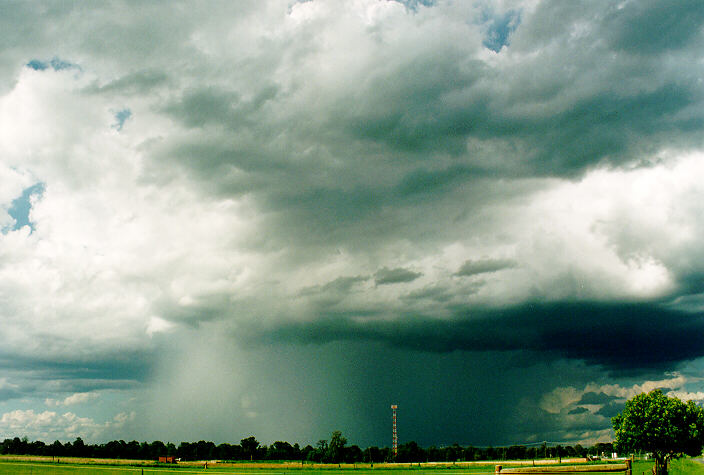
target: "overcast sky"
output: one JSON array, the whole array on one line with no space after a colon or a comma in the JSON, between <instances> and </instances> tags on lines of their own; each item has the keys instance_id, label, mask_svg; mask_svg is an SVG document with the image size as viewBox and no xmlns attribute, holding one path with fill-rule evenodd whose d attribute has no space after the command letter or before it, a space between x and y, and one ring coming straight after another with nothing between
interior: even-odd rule
<instances>
[{"instance_id":1,"label":"overcast sky","mask_svg":"<svg viewBox=\"0 0 704 475\"><path fill-rule=\"evenodd\" d=\"M704 43L704 7L700 1L428 0L242 0L234 2L75 1L0 3L0 437L99 442L114 439L235 442L252 434L263 442L314 443L337 429L359 446L391 445L391 404L399 404L399 441L432 444L592 443L611 440L610 420L636 392L658 388L683 398L704 401Z\"/></svg>"}]
</instances>

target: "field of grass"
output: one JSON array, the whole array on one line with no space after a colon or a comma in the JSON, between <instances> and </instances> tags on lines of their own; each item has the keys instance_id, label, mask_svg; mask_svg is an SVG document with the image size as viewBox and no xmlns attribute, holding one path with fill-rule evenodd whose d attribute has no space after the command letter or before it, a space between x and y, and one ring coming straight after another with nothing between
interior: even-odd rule
<instances>
[{"instance_id":1,"label":"field of grass","mask_svg":"<svg viewBox=\"0 0 704 475\"><path fill-rule=\"evenodd\" d=\"M704 475L704 464L701 463L692 459L681 459L670 462L669 469L669 475Z\"/></svg>"},{"instance_id":2,"label":"field of grass","mask_svg":"<svg viewBox=\"0 0 704 475\"><path fill-rule=\"evenodd\" d=\"M340 475L341 470L346 473L347 469L320 469L316 468L287 470L283 468L279 469L263 468L245 468L210 464L206 470L203 464L187 466L142 466L79 464L70 464L66 463L56 464L37 462L9 462L0 462L0 475L10 474L25 475L74 475L78 474L121 475L135 474L154 475L209 474L246 475L288 475L304 472L311 472L315 475ZM356 475L401 475L406 472L411 472L415 475L438 474L451 469L406 469L352 469ZM452 475L494 475L494 464L489 465L478 465L465 469L452 469Z\"/></svg>"},{"instance_id":3,"label":"field of grass","mask_svg":"<svg viewBox=\"0 0 704 475\"><path fill-rule=\"evenodd\" d=\"M654 460L648 461L636 461L633 463L632 470L633 475L644 475L642 474L650 475L652 472L652 468L654 465Z\"/></svg>"},{"instance_id":4,"label":"field of grass","mask_svg":"<svg viewBox=\"0 0 704 475\"><path fill-rule=\"evenodd\" d=\"M440 465L376 464L373 469L368 465L325 466L321 465L301 467L299 463L265 464L225 464L209 463L206 470L204 462L183 463L176 466L158 465L150 461L140 461L81 459L62 459L60 463L52 462L50 458L26 457L0 457L0 475L12 474L23 475L75 475L79 474L116 475L171 475L205 473L209 474L248 475L302 475L301 472L308 472L312 475L338 475L342 472L352 472L356 475L493 475L495 466L500 465L506 468L526 465L526 462L490 462L447 464ZM672 464L671 474L700 473L704 475L704 465L700 465L693 461L678 461ZM649 474L652 463L636 462L633 467L633 475ZM589 475L598 475L605 472L593 472ZM544 461L550 464L555 467L554 461ZM702 471L691 471L692 467ZM541 465L540 461L536 461L536 465Z\"/></svg>"},{"instance_id":5,"label":"field of grass","mask_svg":"<svg viewBox=\"0 0 704 475\"><path fill-rule=\"evenodd\" d=\"M62 464L58 465L53 464L30 462L0 462L0 475L10 474L25 475L70 475L83 474L116 475L141 474L148 475L211 474L236 475L287 475L292 472L263 469L244 469L232 467L209 466L208 470L203 467L168 467L148 466L142 467L106 465ZM476 465L468 468L454 469L354 469L355 475L402 475L411 471L415 475L439 475L444 472L451 471L452 475L494 475L494 463L484 465ZM308 469L316 475L339 475L341 470L327 469ZM594 472L589 475L598 475L602 472ZM300 469L293 472L301 473Z\"/></svg>"},{"instance_id":6,"label":"field of grass","mask_svg":"<svg viewBox=\"0 0 704 475\"><path fill-rule=\"evenodd\" d=\"M670 475L704 475L704 464L690 458L682 458L670 462L668 471ZM633 466L633 475L650 475L654 461L645 462L636 462Z\"/></svg>"}]
</instances>

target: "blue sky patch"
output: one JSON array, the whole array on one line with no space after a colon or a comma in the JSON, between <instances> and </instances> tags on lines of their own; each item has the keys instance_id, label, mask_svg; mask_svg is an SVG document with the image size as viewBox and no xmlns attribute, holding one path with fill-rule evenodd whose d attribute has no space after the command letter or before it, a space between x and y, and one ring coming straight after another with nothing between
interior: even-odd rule
<instances>
[{"instance_id":1,"label":"blue sky patch","mask_svg":"<svg viewBox=\"0 0 704 475\"><path fill-rule=\"evenodd\" d=\"M21 196L12 201L12 203L7 213L15 220L15 223L11 230L17 230L28 225L33 232L34 230L34 224L29 219L29 215L32 205L31 201L34 196L41 197L46 186L40 182L24 190ZM4 232L8 232L5 228Z\"/></svg>"},{"instance_id":2,"label":"blue sky patch","mask_svg":"<svg viewBox=\"0 0 704 475\"><path fill-rule=\"evenodd\" d=\"M37 59L33 59L28 62L26 66L32 69L39 71L43 71L50 68L56 71L60 71L70 69L81 69L78 65L61 59L57 57L55 57L50 60L44 61Z\"/></svg>"},{"instance_id":3,"label":"blue sky patch","mask_svg":"<svg viewBox=\"0 0 704 475\"><path fill-rule=\"evenodd\" d=\"M66 69L77 68L78 66L74 64L60 59L56 57L54 57L50 62L51 67L56 71L64 70Z\"/></svg>"},{"instance_id":4,"label":"blue sky patch","mask_svg":"<svg viewBox=\"0 0 704 475\"><path fill-rule=\"evenodd\" d=\"M27 67L28 67L34 70L41 71L46 70L48 66L49 65L45 62L40 61L36 59L33 59L27 63Z\"/></svg>"},{"instance_id":5,"label":"blue sky patch","mask_svg":"<svg viewBox=\"0 0 704 475\"><path fill-rule=\"evenodd\" d=\"M398 0L403 4L410 10L417 11L419 5L427 7L433 6L436 2L436 0Z\"/></svg>"},{"instance_id":6,"label":"blue sky patch","mask_svg":"<svg viewBox=\"0 0 704 475\"><path fill-rule=\"evenodd\" d=\"M520 12L514 10L510 10L504 14L499 16L485 15L484 19L486 23L487 28L483 42L484 46L493 51L498 53L502 47L510 43L509 38L511 33L517 28L520 23Z\"/></svg>"},{"instance_id":7,"label":"blue sky patch","mask_svg":"<svg viewBox=\"0 0 704 475\"><path fill-rule=\"evenodd\" d=\"M112 125L117 131L121 131L125 122L132 116L132 112L129 108L125 108L116 112L115 115L116 123Z\"/></svg>"}]
</instances>

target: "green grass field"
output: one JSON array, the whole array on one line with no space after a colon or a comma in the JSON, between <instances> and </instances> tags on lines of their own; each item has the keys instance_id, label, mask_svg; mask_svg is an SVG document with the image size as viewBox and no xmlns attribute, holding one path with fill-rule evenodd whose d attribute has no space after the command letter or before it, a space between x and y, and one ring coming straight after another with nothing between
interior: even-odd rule
<instances>
[{"instance_id":1,"label":"green grass field","mask_svg":"<svg viewBox=\"0 0 704 475\"><path fill-rule=\"evenodd\" d=\"M699 474L704 475L704 464L691 459L681 459L670 462L669 471L669 475L695 475ZM636 475L635 471L633 475ZM641 475L640 473L637 475Z\"/></svg>"},{"instance_id":2,"label":"green grass field","mask_svg":"<svg viewBox=\"0 0 704 475\"><path fill-rule=\"evenodd\" d=\"M45 461L14 460L0 459L0 475L10 474L25 475L69 475L84 474L115 475L142 474L146 475L213 474L244 475L304 475L300 472L308 472L312 475L341 475L341 472L352 472L356 475L493 475L495 465L501 464L508 468L511 463L491 462L462 466L436 468L424 466L411 468L407 467L392 468L387 466L373 468L307 468L287 466L283 463L279 468L272 464L263 464L261 468L247 468L232 466L209 465L207 469L202 465L178 466L141 466L120 464L66 463L68 460L59 464ZM672 463L670 473L674 475L683 474L704 474L704 466L692 460L680 460ZM633 467L633 475L649 474L653 463L645 462L636 462ZM605 472L591 472L591 475L598 475Z\"/></svg>"},{"instance_id":3,"label":"green grass field","mask_svg":"<svg viewBox=\"0 0 704 475\"><path fill-rule=\"evenodd\" d=\"M669 475L704 475L704 464L688 458L675 460L670 462L669 469ZM654 463L652 460L645 462L643 461L634 463L632 469L633 475L650 475Z\"/></svg>"},{"instance_id":4,"label":"green grass field","mask_svg":"<svg viewBox=\"0 0 704 475\"><path fill-rule=\"evenodd\" d=\"M288 475L292 472L270 470L252 469L240 469L232 467L201 468L189 467L144 467L122 466L107 466L72 464L53 465L42 463L14 462L2 462L0 466L0 475L8 474L27 475L67 475L86 474L115 475L140 474L148 475L209 474L248 475ZM358 475L402 475L409 472L415 475L438 475L449 472L453 475L494 475L494 464L485 466L478 466L465 469L437 469L433 470L413 469L373 469L359 469L353 472ZM316 475L340 475L340 470L331 470L309 469ZM589 475L607 474L607 472L593 472ZM303 470L294 470L293 473L299 473Z\"/></svg>"},{"instance_id":5,"label":"green grass field","mask_svg":"<svg viewBox=\"0 0 704 475\"><path fill-rule=\"evenodd\" d=\"M68 464L55 464L24 462L0 462L0 475L11 474L23 475L27 474L38 475L69 475L84 474L117 475L138 474L151 475L208 474L249 475L288 475L304 472L310 472L315 475L338 475L349 470L331 469L303 469L283 470L261 469L245 469L234 467L210 467L206 469L202 467L145 467L102 465ZM428 470L416 469L361 469L353 470L356 475L401 475L406 472L411 472L415 475L425 475L438 474L451 470L453 475L478 475L494 473L494 465L472 467L468 469L432 469Z\"/></svg>"}]
</instances>

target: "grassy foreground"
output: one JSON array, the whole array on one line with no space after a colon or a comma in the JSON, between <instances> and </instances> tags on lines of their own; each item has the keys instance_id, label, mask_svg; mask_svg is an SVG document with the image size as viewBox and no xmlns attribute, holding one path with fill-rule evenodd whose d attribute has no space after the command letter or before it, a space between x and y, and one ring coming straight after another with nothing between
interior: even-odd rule
<instances>
[{"instance_id":1,"label":"grassy foreground","mask_svg":"<svg viewBox=\"0 0 704 475\"><path fill-rule=\"evenodd\" d=\"M669 475L697 475L699 474L704 475L704 464L701 463L692 459L685 458L683 459L675 460L670 462L669 467Z\"/></svg>"},{"instance_id":2,"label":"grassy foreground","mask_svg":"<svg viewBox=\"0 0 704 475\"><path fill-rule=\"evenodd\" d=\"M302 466L298 463L224 464L209 462L206 470L204 462L196 462L182 463L177 466L159 465L152 461L62 458L60 463L44 457L0 456L0 475L10 474L23 475L74 475L78 474L119 475L137 474L152 475L171 475L205 473L209 474L250 475L304 475L300 472L307 472L313 475L339 475L343 472L352 472L356 475L493 475L495 466L500 465L506 468L527 465L531 461L482 462L447 464L375 464L372 469L368 464L344 465L308 465ZM652 464L636 462L633 467L633 475L649 474ZM704 475L704 470L697 472L689 471L689 465L676 466L673 462L671 474L700 473ZM696 462L691 461L693 468L701 468ZM546 461L544 462L555 467L555 461ZM541 461L535 461L536 465L542 465ZM592 472L591 475L597 475L602 472Z\"/></svg>"}]
</instances>

